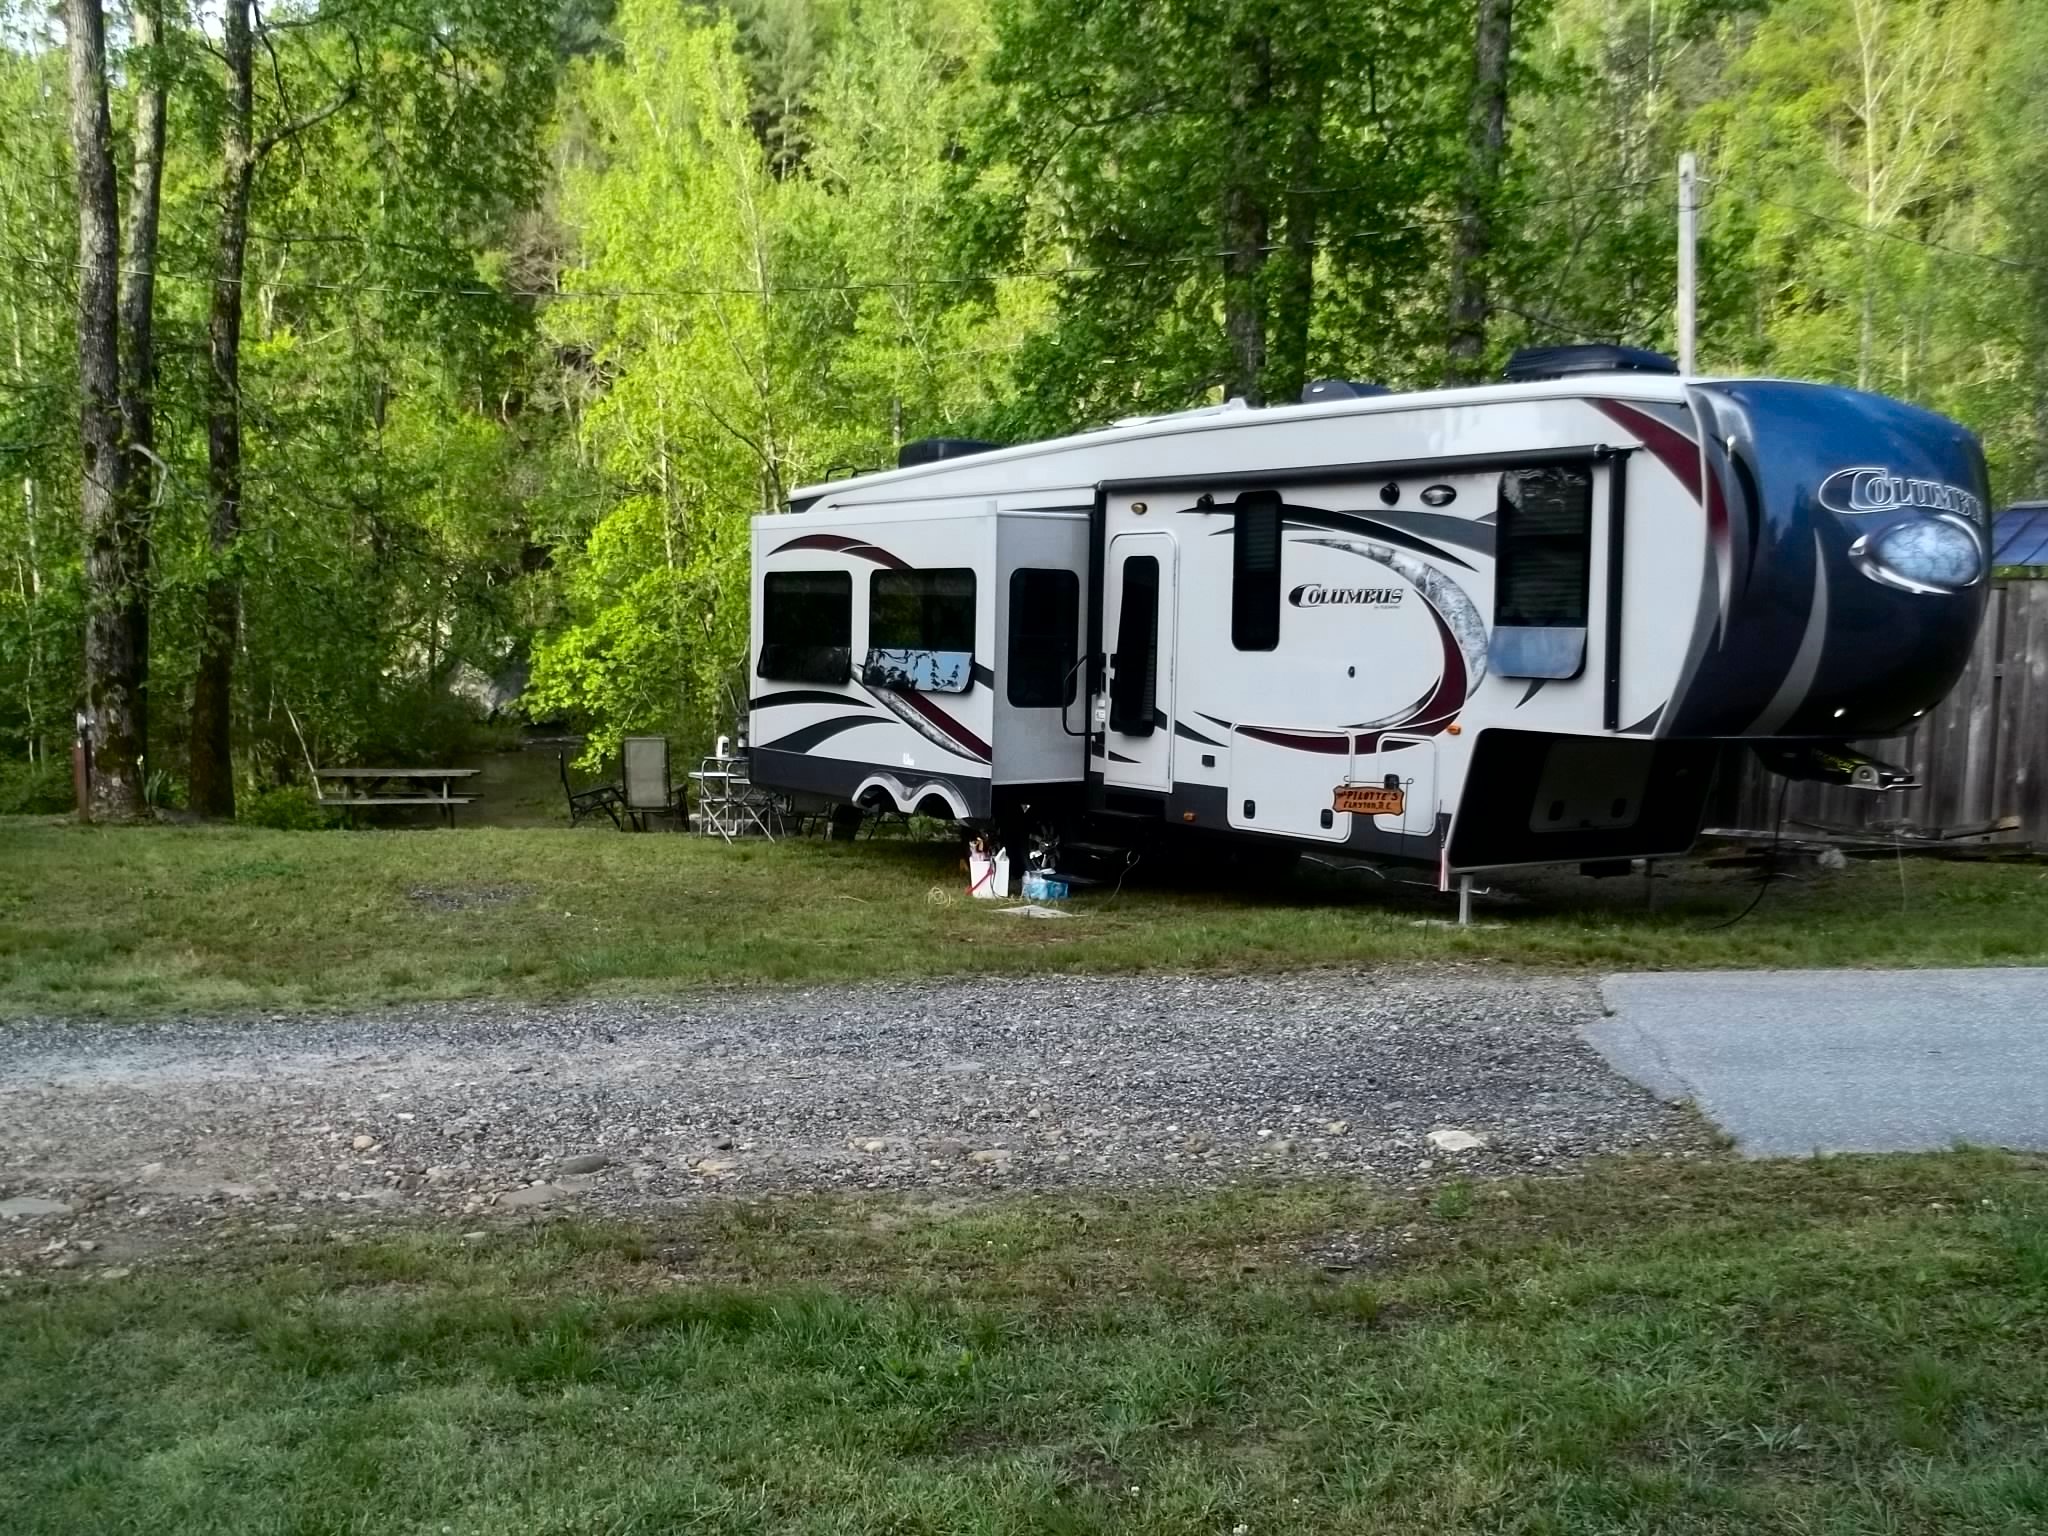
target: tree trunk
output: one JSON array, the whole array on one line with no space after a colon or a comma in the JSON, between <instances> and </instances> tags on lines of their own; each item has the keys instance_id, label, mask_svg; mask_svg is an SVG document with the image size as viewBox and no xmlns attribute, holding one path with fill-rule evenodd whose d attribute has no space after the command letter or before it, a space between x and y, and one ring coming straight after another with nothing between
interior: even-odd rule
<instances>
[{"instance_id":1,"label":"tree trunk","mask_svg":"<svg viewBox=\"0 0 2048 1536\"><path fill-rule=\"evenodd\" d=\"M89 812L98 819L139 820L146 815L135 604L143 585L141 546L132 523L119 396L118 291L118 212L106 83L104 25L99 0L64 0L70 90L69 133L74 162L79 226L77 316L78 377L83 465L81 496L87 607L85 647L87 736L94 763Z\"/></svg>"},{"instance_id":2,"label":"tree trunk","mask_svg":"<svg viewBox=\"0 0 2048 1536\"><path fill-rule=\"evenodd\" d=\"M1267 255L1269 218L1263 195L1260 136L1271 92L1271 46L1263 34L1245 33L1233 38L1229 109L1230 159L1221 196L1220 231L1222 242L1224 330L1230 356L1224 391L1256 407L1264 403L1263 378L1266 362L1266 314L1260 279Z\"/></svg>"},{"instance_id":3,"label":"tree trunk","mask_svg":"<svg viewBox=\"0 0 2048 1536\"><path fill-rule=\"evenodd\" d=\"M140 548L142 575L129 606L137 661L137 725L145 756L149 709L149 579L153 563L151 536L158 481L154 439L154 398L156 366L153 342L154 271L157 251L166 108L165 68L160 56L162 0L137 0L131 7L132 36L140 65L135 101L134 139L124 267L119 304L123 354L120 401L129 465L128 495Z\"/></svg>"},{"instance_id":4,"label":"tree trunk","mask_svg":"<svg viewBox=\"0 0 2048 1536\"><path fill-rule=\"evenodd\" d=\"M1294 111L1288 149L1288 185L1284 202L1285 230L1272 306L1271 338L1265 387L1269 397L1285 401L1298 400L1308 379L1309 338L1314 306L1315 262L1320 207L1316 189L1320 158L1323 90L1321 76L1313 75L1303 80Z\"/></svg>"},{"instance_id":5,"label":"tree trunk","mask_svg":"<svg viewBox=\"0 0 2048 1536\"><path fill-rule=\"evenodd\" d=\"M1468 116L1467 164L1452 244L1446 382L1476 383L1483 374L1489 304L1486 264L1492 241L1491 219L1499 187L1505 141L1513 0L1477 0L1474 83Z\"/></svg>"},{"instance_id":6,"label":"tree trunk","mask_svg":"<svg viewBox=\"0 0 2048 1536\"><path fill-rule=\"evenodd\" d=\"M208 325L209 367L207 382L208 458L212 567L202 601L202 632L191 714L190 807L203 816L232 817L235 807L231 741L233 673L239 637L240 589L236 562L241 520L242 475L239 364L249 197L256 155L252 139L252 59L251 0L226 0L222 50L228 71L214 277Z\"/></svg>"}]
</instances>

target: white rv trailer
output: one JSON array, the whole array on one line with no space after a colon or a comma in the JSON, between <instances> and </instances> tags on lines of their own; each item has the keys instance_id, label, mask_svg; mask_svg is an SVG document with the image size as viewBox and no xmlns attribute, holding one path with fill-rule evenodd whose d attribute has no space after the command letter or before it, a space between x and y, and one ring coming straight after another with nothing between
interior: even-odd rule
<instances>
[{"instance_id":1,"label":"white rv trailer","mask_svg":"<svg viewBox=\"0 0 2048 1536\"><path fill-rule=\"evenodd\" d=\"M1001 828L1088 823L1130 840L1169 828L1434 862L1445 872L1679 854L1695 840L1723 745L1830 742L1892 733L1940 699L1965 664L1984 605L1987 485L1977 440L1947 419L1879 397L1806 383L1679 378L1664 358L1620 348L1558 348L1519 358L1504 384L1400 394L1318 385L1337 397L1257 410L1231 403L1003 449L947 442L907 445L902 468L808 486L753 524L750 722L754 781L811 802L934 813Z\"/></svg>"}]
</instances>

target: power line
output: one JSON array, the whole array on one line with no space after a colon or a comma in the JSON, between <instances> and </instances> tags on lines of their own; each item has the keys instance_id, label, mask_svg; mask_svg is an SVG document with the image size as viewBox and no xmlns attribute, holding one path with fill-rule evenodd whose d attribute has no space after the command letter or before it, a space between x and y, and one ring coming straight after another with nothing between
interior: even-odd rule
<instances>
[{"instance_id":1,"label":"power line","mask_svg":"<svg viewBox=\"0 0 2048 1536\"><path fill-rule=\"evenodd\" d=\"M1884 227L1872 225L1754 193L1746 193L1729 189L1738 199L1759 205L1766 206L1845 229L1863 236L1878 238L1959 258L1973 260L2018 272L2038 272L2046 269L2040 264L1980 251L1967 250Z\"/></svg>"}]
</instances>

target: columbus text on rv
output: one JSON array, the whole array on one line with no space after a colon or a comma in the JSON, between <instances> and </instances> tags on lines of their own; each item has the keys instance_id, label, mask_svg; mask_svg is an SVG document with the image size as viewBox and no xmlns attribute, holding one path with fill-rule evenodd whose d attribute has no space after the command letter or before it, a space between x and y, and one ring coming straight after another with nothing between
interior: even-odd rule
<instances>
[{"instance_id":1,"label":"columbus text on rv","mask_svg":"<svg viewBox=\"0 0 2048 1536\"><path fill-rule=\"evenodd\" d=\"M1977 440L1942 416L1852 390L1787 381L1685 378L1657 354L1595 346L1519 353L1503 384L1400 394L1345 383L1313 386L1301 404L1250 410L1235 402L1012 447L934 439L905 445L898 468L806 487L753 524L750 716L753 780L809 803L921 812L1002 830L1055 825L1126 843L1185 833L1430 862L1449 875L1510 866L1672 856L1695 841L1719 760L1742 742L1795 771L1812 749L1895 732L1940 699L1965 665L1985 602L1987 483Z\"/></svg>"}]
</instances>

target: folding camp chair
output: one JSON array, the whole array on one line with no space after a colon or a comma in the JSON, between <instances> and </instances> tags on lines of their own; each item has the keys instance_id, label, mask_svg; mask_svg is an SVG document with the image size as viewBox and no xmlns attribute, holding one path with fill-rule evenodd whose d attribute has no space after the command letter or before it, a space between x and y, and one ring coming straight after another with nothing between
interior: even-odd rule
<instances>
[{"instance_id":1,"label":"folding camp chair","mask_svg":"<svg viewBox=\"0 0 2048 1536\"><path fill-rule=\"evenodd\" d=\"M627 737L622 744L623 809L637 830L646 830L651 818L677 814L681 826L687 814L679 805L670 770L669 742L662 736Z\"/></svg>"},{"instance_id":2,"label":"folding camp chair","mask_svg":"<svg viewBox=\"0 0 2048 1536\"><path fill-rule=\"evenodd\" d=\"M573 826L585 817L600 814L608 816L616 829L623 829L620 813L624 798L621 786L611 783L603 783L578 790L572 787L565 753L558 753L559 774Z\"/></svg>"}]
</instances>

